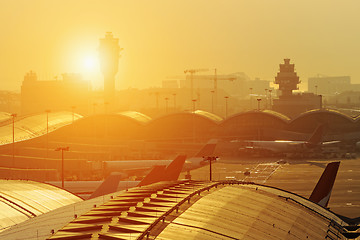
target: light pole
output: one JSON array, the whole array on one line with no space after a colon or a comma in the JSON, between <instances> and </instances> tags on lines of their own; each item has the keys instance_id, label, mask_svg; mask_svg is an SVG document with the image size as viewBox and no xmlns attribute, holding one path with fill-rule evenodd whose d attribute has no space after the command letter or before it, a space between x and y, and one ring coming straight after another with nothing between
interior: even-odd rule
<instances>
[{"instance_id":1,"label":"light pole","mask_svg":"<svg viewBox=\"0 0 360 240\"><path fill-rule=\"evenodd\" d=\"M104 109L105 107L104 111L105 109L105 114L108 114L108 108L109 102L104 102Z\"/></svg>"},{"instance_id":2,"label":"light pole","mask_svg":"<svg viewBox=\"0 0 360 240\"><path fill-rule=\"evenodd\" d=\"M225 97L225 118L227 118L228 114L228 102L229 96L225 96L224 99Z\"/></svg>"},{"instance_id":3,"label":"light pole","mask_svg":"<svg viewBox=\"0 0 360 240\"><path fill-rule=\"evenodd\" d=\"M215 90L211 90L212 96L212 113L214 113L214 96Z\"/></svg>"},{"instance_id":4,"label":"light pole","mask_svg":"<svg viewBox=\"0 0 360 240\"><path fill-rule=\"evenodd\" d=\"M48 109L49 110L45 110L46 114L47 123L46 130L47 128L46 132L47 130L46 137L46 158L48 158L48 146L49 140L48 136L49 132L49 113L52 111Z\"/></svg>"},{"instance_id":5,"label":"light pole","mask_svg":"<svg viewBox=\"0 0 360 240\"><path fill-rule=\"evenodd\" d=\"M270 99L269 97L270 106L269 109L272 110L272 89L267 90L269 91L269 95Z\"/></svg>"},{"instance_id":6,"label":"light pole","mask_svg":"<svg viewBox=\"0 0 360 240\"><path fill-rule=\"evenodd\" d=\"M93 112L94 116L96 112L96 108L97 104L95 103L93 103Z\"/></svg>"},{"instance_id":7,"label":"light pole","mask_svg":"<svg viewBox=\"0 0 360 240\"><path fill-rule=\"evenodd\" d=\"M192 99L193 105L193 113L195 113L195 105L197 100L196 99Z\"/></svg>"},{"instance_id":8,"label":"light pole","mask_svg":"<svg viewBox=\"0 0 360 240\"><path fill-rule=\"evenodd\" d=\"M260 106L261 98L257 98L258 104L258 111L260 111Z\"/></svg>"},{"instance_id":9,"label":"light pole","mask_svg":"<svg viewBox=\"0 0 360 240\"><path fill-rule=\"evenodd\" d=\"M159 109L159 92L155 92L156 100L156 108L158 112Z\"/></svg>"},{"instance_id":10,"label":"light pole","mask_svg":"<svg viewBox=\"0 0 360 240\"><path fill-rule=\"evenodd\" d=\"M250 109L253 110L252 101L252 92L253 88L249 88L250 92Z\"/></svg>"},{"instance_id":11,"label":"light pole","mask_svg":"<svg viewBox=\"0 0 360 240\"><path fill-rule=\"evenodd\" d=\"M62 177L62 188L64 188L64 151L69 151L69 147L68 146L66 147L59 147L54 150L57 151L61 151L62 153L62 166L61 170L62 174L61 173Z\"/></svg>"},{"instance_id":12,"label":"light pole","mask_svg":"<svg viewBox=\"0 0 360 240\"><path fill-rule=\"evenodd\" d=\"M176 95L178 94L174 93L172 94L174 98L174 111L176 111Z\"/></svg>"},{"instance_id":13,"label":"light pole","mask_svg":"<svg viewBox=\"0 0 360 240\"><path fill-rule=\"evenodd\" d=\"M209 162L209 180L212 181L212 162L215 162L217 159L217 157L213 156L206 156L208 157L203 157L204 159L205 160Z\"/></svg>"},{"instance_id":14,"label":"light pole","mask_svg":"<svg viewBox=\"0 0 360 240\"><path fill-rule=\"evenodd\" d=\"M317 91L318 87L319 86L315 85L315 93L317 96Z\"/></svg>"},{"instance_id":15,"label":"light pole","mask_svg":"<svg viewBox=\"0 0 360 240\"><path fill-rule=\"evenodd\" d=\"M268 106L266 105L268 105L267 102L268 95L267 97L268 93L268 89L266 87L265 92L265 108L266 110Z\"/></svg>"},{"instance_id":16,"label":"light pole","mask_svg":"<svg viewBox=\"0 0 360 240\"><path fill-rule=\"evenodd\" d=\"M169 98L167 97L165 98L166 104L166 113L168 113L168 102Z\"/></svg>"},{"instance_id":17,"label":"light pole","mask_svg":"<svg viewBox=\"0 0 360 240\"><path fill-rule=\"evenodd\" d=\"M195 141L195 109L196 99L192 99L193 105L192 121L192 136L193 134L192 139L194 143Z\"/></svg>"},{"instance_id":18,"label":"light pole","mask_svg":"<svg viewBox=\"0 0 360 240\"><path fill-rule=\"evenodd\" d=\"M11 114L12 118L12 136L13 140L12 149L12 165L14 168L15 164L15 126L14 128L15 124L14 126L15 122L15 118L18 116L16 115L18 114L15 113Z\"/></svg>"}]
</instances>

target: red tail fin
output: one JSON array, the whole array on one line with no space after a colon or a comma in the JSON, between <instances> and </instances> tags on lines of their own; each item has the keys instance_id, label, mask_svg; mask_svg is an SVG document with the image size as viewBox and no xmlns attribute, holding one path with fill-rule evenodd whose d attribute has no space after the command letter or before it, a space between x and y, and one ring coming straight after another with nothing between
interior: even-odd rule
<instances>
[{"instance_id":1,"label":"red tail fin","mask_svg":"<svg viewBox=\"0 0 360 240\"><path fill-rule=\"evenodd\" d=\"M341 162L332 162L327 165L315 188L314 189L309 199L310 200L324 207L327 207L330 197L331 193L335 180L338 170L340 163Z\"/></svg>"},{"instance_id":2,"label":"red tail fin","mask_svg":"<svg viewBox=\"0 0 360 240\"><path fill-rule=\"evenodd\" d=\"M89 199L108 194L115 192L116 192L119 184L119 182L123 177L123 175L119 174L112 174L108 177L107 177L105 181L93 192L89 198Z\"/></svg>"},{"instance_id":3,"label":"red tail fin","mask_svg":"<svg viewBox=\"0 0 360 240\"><path fill-rule=\"evenodd\" d=\"M207 144L194 156L196 157L200 157L209 156L213 155L213 153L215 149L217 144L217 140L215 139L211 139L211 140L207 142Z\"/></svg>"},{"instance_id":4,"label":"red tail fin","mask_svg":"<svg viewBox=\"0 0 360 240\"><path fill-rule=\"evenodd\" d=\"M165 165L160 165L162 166L154 166L154 167L149 174L145 176L145 178L136 186L143 186L148 185L153 183L162 181L162 177L164 176L166 167Z\"/></svg>"},{"instance_id":5,"label":"red tail fin","mask_svg":"<svg viewBox=\"0 0 360 240\"><path fill-rule=\"evenodd\" d=\"M179 155L168 165L166 169L165 174L162 180L165 181L176 181L178 178L181 172L186 159L186 155Z\"/></svg>"}]
</instances>

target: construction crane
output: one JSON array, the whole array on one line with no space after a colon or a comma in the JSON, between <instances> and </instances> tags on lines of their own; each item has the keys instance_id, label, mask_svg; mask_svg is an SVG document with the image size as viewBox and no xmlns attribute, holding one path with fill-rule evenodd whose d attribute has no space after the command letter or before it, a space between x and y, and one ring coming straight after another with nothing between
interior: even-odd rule
<instances>
[{"instance_id":1,"label":"construction crane","mask_svg":"<svg viewBox=\"0 0 360 240\"><path fill-rule=\"evenodd\" d=\"M197 72L201 72L208 71L208 69L186 69L188 70L184 70L185 75L186 73L190 73L191 89L191 100L190 98L191 102L194 98L193 97L193 74Z\"/></svg>"},{"instance_id":2,"label":"construction crane","mask_svg":"<svg viewBox=\"0 0 360 240\"><path fill-rule=\"evenodd\" d=\"M184 70L185 75L186 73L190 73L190 78L191 84L190 89L191 87L191 102L194 98L193 97L193 75L197 72L204 72L209 70L207 69L186 69L188 70Z\"/></svg>"},{"instance_id":3,"label":"construction crane","mask_svg":"<svg viewBox=\"0 0 360 240\"><path fill-rule=\"evenodd\" d=\"M217 70L215 67L214 72L214 90L212 91L213 95L212 111L214 114L214 109L217 109L217 99L218 95L217 90L217 80L218 82L217 74ZM236 77L230 77L228 78L221 78L221 80L225 80L234 81L236 80Z\"/></svg>"}]
</instances>

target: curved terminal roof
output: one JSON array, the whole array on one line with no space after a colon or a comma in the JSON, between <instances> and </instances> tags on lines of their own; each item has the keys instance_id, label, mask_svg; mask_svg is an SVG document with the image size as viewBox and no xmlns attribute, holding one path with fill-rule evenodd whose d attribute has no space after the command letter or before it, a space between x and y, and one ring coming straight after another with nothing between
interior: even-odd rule
<instances>
[{"instance_id":1,"label":"curved terminal roof","mask_svg":"<svg viewBox=\"0 0 360 240\"><path fill-rule=\"evenodd\" d=\"M318 109L312 110L303 113L289 123L289 128L296 131L307 132L311 132L320 124L325 124L328 130L338 132L350 131L354 129L354 124L355 122L353 118L341 112L335 110L329 109Z\"/></svg>"},{"instance_id":2,"label":"curved terminal roof","mask_svg":"<svg viewBox=\"0 0 360 240\"><path fill-rule=\"evenodd\" d=\"M278 118L283 120L284 121L289 122L291 119L287 116L278 112L270 110L262 110L261 112L274 116L276 116Z\"/></svg>"},{"instance_id":3,"label":"curved terminal roof","mask_svg":"<svg viewBox=\"0 0 360 240\"><path fill-rule=\"evenodd\" d=\"M204 111L200 110L196 110L193 114L193 112L181 112L168 114L152 120L150 123L151 124L158 122L169 122L173 121L177 119L187 119L185 118L192 120L194 117L195 115L195 118L199 119L199 121L204 121L210 122L214 124L216 124L220 121L219 120L221 121L221 117L218 116L214 114Z\"/></svg>"},{"instance_id":4,"label":"curved terminal roof","mask_svg":"<svg viewBox=\"0 0 360 240\"><path fill-rule=\"evenodd\" d=\"M243 117L254 115L270 117L271 118L282 121L282 122L287 123L290 121L290 118L280 113L274 111L268 110L263 110L259 111L253 110L251 111L243 112L233 115L227 119L224 120L225 122L230 120L231 119Z\"/></svg>"},{"instance_id":5,"label":"curved terminal roof","mask_svg":"<svg viewBox=\"0 0 360 240\"><path fill-rule=\"evenodd\" d=\"M122 115L128 117L137 121L144 124L150 121L151 119L150 117L142 113L134 111L124 111L126 112L121 112L117 114Z\"/></svg>"},{"instance_id":6,"label":"curved terminal roof","mask_svg":"<svg viewBox=\"0 0 360 240\"><path fill-rule=\"evenodd\" d=\"M321 115L332 115L343 118L350 122L354 122L354 118L339 111L332 109L314 109L305 112L301 114L293 120L291 121L298 121L298 119L309 117L311 117L318 114Z\"/></svg>"},{"instance_id":7,"label":"curved terminal roof","mask_svg":"<svg viewBox=\"0 0 360 240\"><path fill-rule=\"evenodd\" d=\"M75 219L47 239L89 239L93 236L99 236L99 239L159 239L166 240L177 239L265 239L346 239L342 234L347 233L344 227L348 225L331 212L324 208L300 196L279 189L246 182L221 182L217 183L211 182L180 181L158 183L144 187L131 189L118 195L113 199Z\"/></svg>"},{"instance_id":8,"label":"curved terminal roof","mask_svg":"<svg viewBox=\"0 0 360 240\"><path fill-rule=\"evenodd\" d=\"M271 111L265 110L267 111L250 111L236 114L226 119L220 124L218 132L218 136L235 137L240 137L251 138L254 136L261 137L264 133L258 130L260 129L273 129L277 130L286 129L288 123L290 119L284 115Z\"/></svg>"},{"instance_id":9,"label":"curved terminal roof","mask_svg":"<svg viewBox=\"0 0 360 240\"><path fill-rule=\"evenodd\" d=\"M14 128L14 132L15 142L25 140L36 137L46 134L47 130L47 113L43 113L41 114L27 116L17 119L15 117ZM82 117L81 115L75 113L67 112L50 112L48 115L48 119L49 133L61 127L72 123L73 119L76 120ZM5 144L12 143L13 139L13 127L11 120L6 122L8 123L0 127L0 145Z\"/></svg>"},{"instance_id":10,"label":"curved terminal roof","mask_svg":"<svg viewBox=\"0 0 360 240\"><path fill-rule=\"evenodd\" d=\"M223 118L219 116L209 112L201 110L196 110L195 113L196 114L212 120L213 121L217 123L220 123L223 119Z\"/></svg>"},{"instance_id":11,"label":"curved terminal roof","mask_svg":"<svg viewBox=\"0 0 360 240\"><path fill-rule=\"evenodd\" d=\"M218 125L217 118L212 115L201 111L193 113L187 112L174 113L170 114L154 119L148 123L145 127L144 132L144 138L153 139L169 139L192 138L198 138L208 139L215 135Z\"/></svg>"},{"instance_id":12,"label":"curved terminal roof","mask_svg":"<svg viewBox=\"0 0 360 240\"><path fill-rule=\"evenodd\" d=\"M46 184L37 182L20 180L0 180L0 232L14 225L35 217L63 206L82 201L82 199L62 189Z\"/></svg>"},{"instance_id":13,"label":"curved terminal roof","mask_svg":"<svg viewBox=\"0 0 360 240\"><path fill-rule=\"evenodd\" d=\"M244 112L233 115L224 120L220 117L214 114L200 110L195 111L195 114L190 112L181 112L168 114L158 118L153 119L141 113L133 111L128 111L115 114L89 116L81 121L76 121L73 128L66 128L51 135L61 137L76 133L78 137L90 137L101 138L110 137L120 139L131 139L135 140L154 139L185 139L189 138L206 140L212 138L221 137L252 138L256 137L270 140L280 134L279 130L307 133L311 133L320 124L325 124L327 133L338 134L338 133L359 131L360 127L360 117L354 119L338 111L326 109L309 111L292 120L286 116L277 112L269 110ZM25 140L46 134L46 113L36 115L16 118L15 125L15 141ZM71 112L55 112L49 114L49 132L71 123L73 116ZM12 142L12 117L0 123L0 144L7 144ZM75 121L82 117L78 114L74 114ZM8 116L5 112L3 116Z\"/></svg>"}]
</instances>

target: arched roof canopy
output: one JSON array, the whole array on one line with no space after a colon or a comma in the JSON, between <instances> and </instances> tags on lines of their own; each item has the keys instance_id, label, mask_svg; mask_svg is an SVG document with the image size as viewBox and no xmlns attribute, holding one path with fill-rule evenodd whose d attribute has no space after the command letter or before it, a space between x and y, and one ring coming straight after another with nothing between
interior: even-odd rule
<instances>
[{"instance_id":1,"label":"arched roof canopy","mask_svg":"<svg viewBox=\"0 0 360 240\"><path fill-rule=\"evenodd\" d=\"M77 121L72 125L60 129L54 133L53 137L65 137L71 134L81 138L87 137L94 138L115 138L121 140L138 139L144 125L150 118L140 113L132 112L124 112L126 113L114 114L106 114L94 115L86 117Z\"/></svg>"},{"instance_id":2,"label":"arched roof canopy","mask_svg":"<svg viewBox=\"0 0 360 240\"><path fill-rule=\"evenodd\" d=\"M218 134L223 137L231 137L247 139L252 139L261 137L261 139L268 139L267 135L270 137L275 137L274 134L277 130L282 130L287 128L287 123L291 120L287 117L279 113L268 110L263 111L250 111L236 114L224 120L220 125L219 129Z\"/></svg>"},{"instance_id":3,"label":"arched roof canopy","mask_svg":"<svg viewBox=\"0 0 360 240\"><path fill-rule=\"evenodd\" d=\"M214 121L215 123L219 123L224 120L223 119L223 118L217 115L206 111L200 110L196 110L195 113L196 114L204 117L209 119L210 120Z\"/></svg>"},{"instance_id":4,"label":"arched roof canopy","mask_svg":"<svg viewBox=\"0 0 360 240\"><path fill-rule=\"evenodd\" d=\"M61 207L82 201L82 199L65 190L48 184L26 180L0 180L0 192L2 199L0 206L1 214L0 220L1 224L0 232L12 226Z\"/></svg>"},{"instance_id":5,"label":"arched roof canopy","mask_svg":"<svg viewBox=\"0 0 360 240\"><path fill-rule=\"evenodd\" d=\"M153 120L148 123L145 128L144 134L144 138L151 139L194 139L208 139L214 136L217 129L218 123L218 119L215 115L211 115L202 111L197 111L194 113L186 112L174 113L163 116Z\"/></svg>"},{"instance_id":6,"label":"arched roof canopy","mask_svg":"<svg viewBox=\"0 0 360 240\"><path fill-rule=\"evenodd\" d=\"M152 118L142 113L134 111L123 111L125 112L121 112L117 114L120 115L128 117L137 121L140 123L144 124L148 123L151 119Z\"/></svg>"},{"instance_id":7,"label":"arched roof canopy","mask_svg":"<svg viewBox=\"0 0 360 240\"><path fill-rule=\"evenodd\" d=\"M82 118L82 116L78 114L70 112L62 111L60 112L55 112L43 113L25 116L21 116L15 117L14 128L16 129L16 133L14 136L16 142L30 139L44 135L48 132L47 131L51 132L64 126L71 124L72 122ZM0 145L5 144L11 143L13 140L13 133L12 116L10 119L3 121L0 125Z\"/></svg>"},{"instance_id":8,"label":"arched roof canopy","mask_svg":"<svg viewBox=\"0 0 360 240\"><path fill-rule=\"evenodd\" d=\"M355 123L354 119L347 115L335 110L329 109L317 109L315 110L311 110L303 113L289 123L289 130L291 131L309 133L313 132L319 125L324 124L326 133L336 134L337 133L354 131L355 127Z\"/></svg>"}]
</instances>

